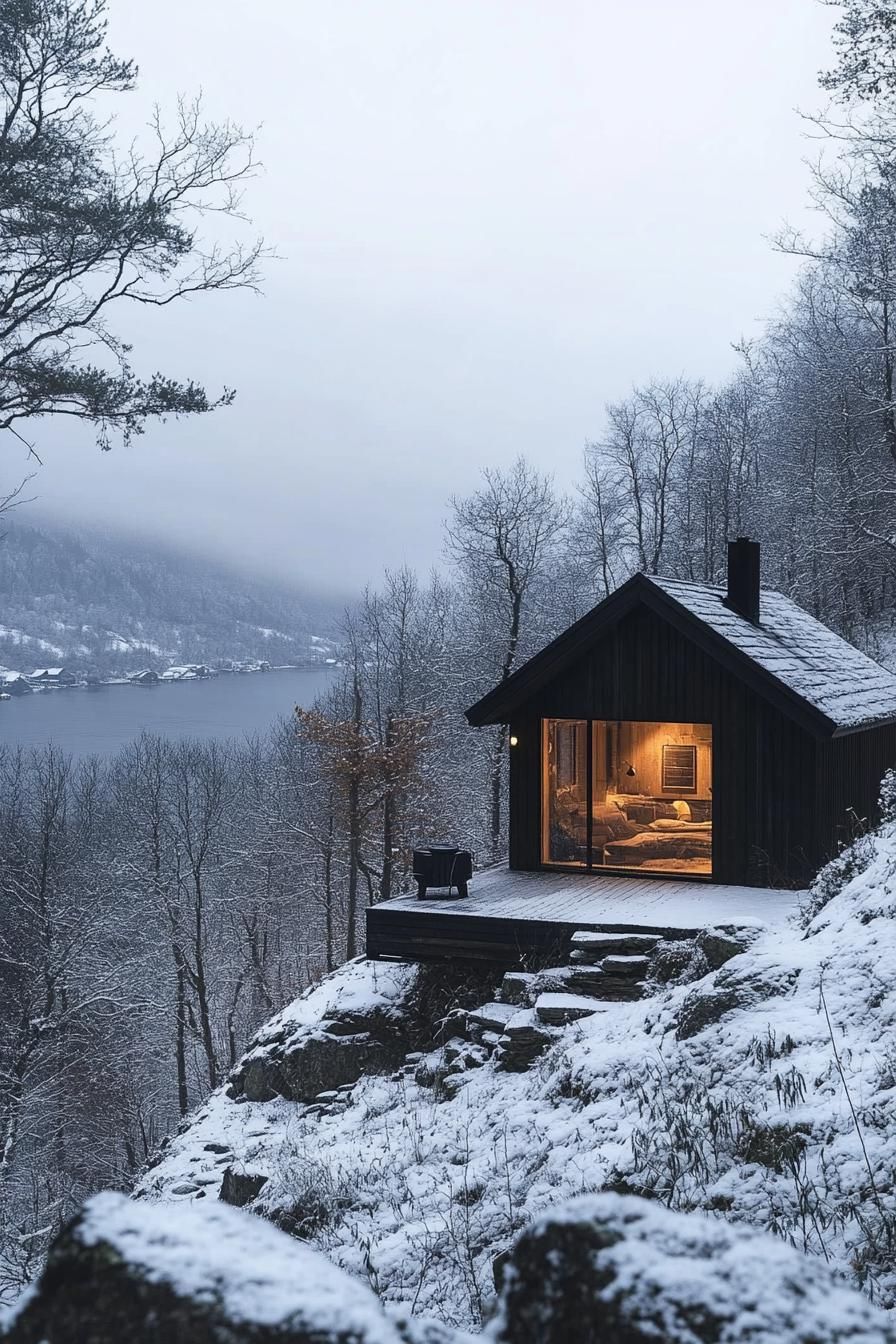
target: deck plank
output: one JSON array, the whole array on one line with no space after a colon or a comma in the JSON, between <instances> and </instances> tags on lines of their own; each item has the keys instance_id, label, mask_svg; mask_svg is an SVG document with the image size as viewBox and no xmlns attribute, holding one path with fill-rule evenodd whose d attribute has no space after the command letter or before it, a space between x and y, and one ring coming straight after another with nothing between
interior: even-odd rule
<instances>
[{"instance_id":1,"label":"deck plank","mask_svg":"<svg viewBox=\"0 0 896 1344\"><path fill-rule=\"evenodd\" d=\"M367 913L369 955L403 956L412 961L431 956L487 956L491 948L500 960L569 940L576 930L657 932L682 936L713 924L783 924L797 911L803 893L784 890L595 873L512 872L503 864L475 874L468 897L463 900L399 898L371 907Z\"/></svg>"}]
</instances>

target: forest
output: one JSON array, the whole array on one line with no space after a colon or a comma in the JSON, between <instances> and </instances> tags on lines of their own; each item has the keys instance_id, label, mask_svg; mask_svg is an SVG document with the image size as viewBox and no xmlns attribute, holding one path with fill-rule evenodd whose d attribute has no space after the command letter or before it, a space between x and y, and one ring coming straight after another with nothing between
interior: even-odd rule
<instances>
[{"instance_id":1,"label":"forest","mask_svg":"<svg viewBox=\"0 0 896 1344\"><path fill-rule=\"evenodd\" d=\"M812 125L828 151L812 167L813 197L821 222L817 238L784 228L774 244L795 259L795 284L759 338L735 341L731 378L715 387L695 373L654 373L611 404L585 451L581 479L569 493L526 460L485 470L477 490L449 502L443 567L430 576L390 571L347 612L339 634L345 662L337 685L316 707L285 716L266 739L245 743L180 743L144 736L117 758L75 764L51 750L31 755L0 747L0 1218L0 1299L13 1297L32 1276L53 1233L83 1198L98 1187L127 1188L167 1135L224 1079L257 1026L301 989L363 949L363 908L409 887L410 849L419 839L454 838L489 863L504 853L505 730L472 733L462 710L636 570L718 583L729 537L747 534L762 541L763 579L882 661L896 661L896 81L892 29L875 32L873 9L864 27L841 27L836 68L825 78L832 108ZM6 540L0 550L14 617L39 568ZM122 623L121 592L111 580L95 594L98 627ZM217 641L272 610L219 608ZM157 569L148 572L147 589L159 590Z\"/></svg>"}]
</instances>

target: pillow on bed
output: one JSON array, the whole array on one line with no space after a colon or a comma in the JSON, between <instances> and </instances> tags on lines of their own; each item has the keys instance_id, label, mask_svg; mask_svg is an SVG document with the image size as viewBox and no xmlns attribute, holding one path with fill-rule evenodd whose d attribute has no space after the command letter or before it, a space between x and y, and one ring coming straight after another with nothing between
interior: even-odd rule
<instances>
[{"instance_id":1,"label":"pillow on bed","mask_svg":"<svg viewBox=\"0 0 896 1344\"><path fill-rule=\"evenodd\" d=\"M614 805L595 805L593 809L594 830L599 829L606 832L611 839L616 840L628 839L640 833L643 828L631 823L622 811Z\"/></svg>"},{"instance_id":2,"label":"pillow on bed","mask_svg":"<svg viewBox=\"0 0 896 1344\"><path fill-rule=\"evenodd\" d=\"M650 824L650 829L656 831L666 831L682 833L692 833L698 831L712 831L712 822L692 822L681 820L658 819Z\"/></svg>"}]
</instances>

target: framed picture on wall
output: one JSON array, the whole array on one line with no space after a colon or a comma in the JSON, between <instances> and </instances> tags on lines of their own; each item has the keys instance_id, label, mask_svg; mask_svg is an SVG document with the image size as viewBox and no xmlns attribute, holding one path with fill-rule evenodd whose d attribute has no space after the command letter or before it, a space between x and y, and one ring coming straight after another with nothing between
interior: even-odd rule
<instances>
[{"instance_id":1,"label":"framed picture on wall","mask_svg":"<svg viewBox=\"0 0 896 1344\"><path fill-rule=\"evenodd\" d=\"M695 794L697 790L697 749L695 744L681 745L666 744L662 748L662 791L677 794Z\"/></svg>"}]
</instances>

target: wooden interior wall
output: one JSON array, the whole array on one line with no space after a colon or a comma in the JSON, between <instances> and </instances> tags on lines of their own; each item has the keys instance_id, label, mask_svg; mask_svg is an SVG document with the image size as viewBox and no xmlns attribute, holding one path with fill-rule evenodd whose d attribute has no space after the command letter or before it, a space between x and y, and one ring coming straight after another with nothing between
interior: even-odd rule
<instances>
[{"instance_id":1,"label":"wooden interior wall","mask_svg":"<svg viewBox=\"0 0 896 1344\"><path fill-rule=\"evenodd\" d=\"M711 796L711 726L678 722L621 722L618 731L618 769L609 782L612 792L639 793L653 797L677 797L676 790L664 790L662 784L662 748L664 744L695 745L697 750L697 789L688 796L709 800ZM636 768L636 776L629 781L625 774L625 766L629 763ZM616 724L611 721L611 735Z\"/></svg>"},{"instance_id":2,"label":"wooden interior wall","mask_svg":"<svg viewBox=\"0 0 896 1344\"><path fill-rule=\"evenodd\" d=\"M645 608L627 615L607 638L543 689L510 726L520 745L511 749L510 861L513 868L535 869L540 866L541 799L540 722L544 716L711 724L713 732L713 819L714 879L721 882L800 886L830 851L833 840L829 810L820 813L818 771L835 765L821 756L817 739L764 702L666 622Z\"/></svg>"}]
</instances>

